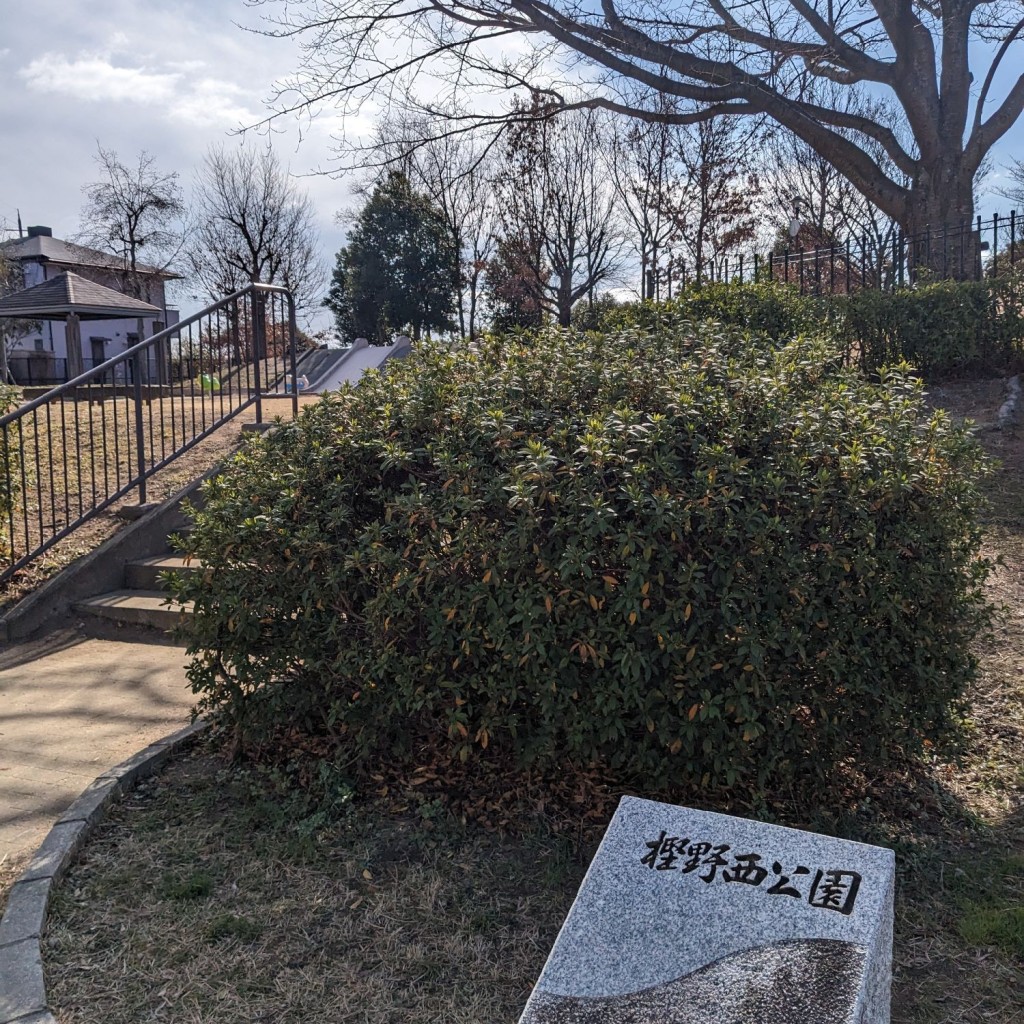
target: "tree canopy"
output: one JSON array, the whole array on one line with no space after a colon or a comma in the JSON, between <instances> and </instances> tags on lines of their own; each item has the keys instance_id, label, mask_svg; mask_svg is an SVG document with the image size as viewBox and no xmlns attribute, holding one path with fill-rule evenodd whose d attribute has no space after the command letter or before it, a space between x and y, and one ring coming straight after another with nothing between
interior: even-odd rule
<instances>
[{"instance_id":1,"label":"tree canopy","mask_svg":"<svg viewBox=\"0 0 1024 1024\"><path fill-rule=\"evenodd\" d=\"M1024 24L1019 4L994 0L765 0L754 5L740 0L635 0L582 5L570 0L338 0L292 1L270 18L268 32L300 37L305 53L300 74L282 84L275 99L278 113L332 105L344 114L357 111L365 101L389 104L426 81L433 105L478 89L524 91L558 109L573 106L619 110L643 119L693 123L726 114L768 118L787 129L842 172L862 194L907 231L972 217L974 180L986 155L1024 111L1024 80L1019 53ZM814 86L825 81L886 100L895 117L878 118L870 107L828 102ZM483 99L480 120L502 121L510 108ZM664 95L679 101L679 109L658 102ZM464 130L468 120L463 117L448 130Z\"/></svg>"},{"instance_id":2,"label":"tree canopy","mask_svg":"<svg viewBox=\"0 0 1024 1024\"><path fill-rule=\"evenodd\" d=\"M350 341L362 335L378 345L387 343L392 331L408 329L415 340L426 330L455 330L454 312L457 281L457 248L442 213L427 197L413 190L405 174L394 170L376 186L350 232L348 245L339 251L326 305L334 313L339 331Z\"/></svg>"}]
</instances>

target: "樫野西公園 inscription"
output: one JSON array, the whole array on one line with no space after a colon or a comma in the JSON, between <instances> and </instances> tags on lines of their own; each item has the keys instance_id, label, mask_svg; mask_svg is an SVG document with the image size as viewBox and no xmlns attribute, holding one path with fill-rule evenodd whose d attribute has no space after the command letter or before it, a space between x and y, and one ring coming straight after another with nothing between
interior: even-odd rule
<instances>
[{"instance_id":1,"label":"\u6a2b\u91ce\u897f\u516c\u5712 inscription","mask_svg":"<svg viewBox=\"0 0 1024 1024\"><path fill-rule=\"evenodd\" d=\"M852 913L862 881L862 875L855 871L795 864L791 867L778 860L767 861L760 852L735 852L729 844L719 844L668 835L663 829L658 838L645 842L646 852L641 858L641 864L654 871L678 871L681 875L694 874L704 883L740 884L759 889L766 895L787 897L805 900L811 907L847 915Z\"/></svg>"}]
</instances>

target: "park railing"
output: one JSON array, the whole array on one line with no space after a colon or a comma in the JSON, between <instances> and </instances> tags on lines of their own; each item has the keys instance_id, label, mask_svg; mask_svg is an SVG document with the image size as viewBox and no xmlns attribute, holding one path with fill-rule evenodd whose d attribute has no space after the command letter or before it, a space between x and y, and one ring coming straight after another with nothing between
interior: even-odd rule
<instances>
[{"instance_id":1,"label":"park railing","mask_svg":"<svg viewBox=\"0 0 1024 1024\"><path fill-rule=\"evenodd\" d=\"M291 293L279 286L253 283L0 417L0 582L4 581L107 508L137 489L139 504L146 504L148 479L244 410L254 406L256 423L263 422L263 397L290 391L292 413L297 412L297 389L285 387L295 376L296 350L295 306Z\"/></svg>"},{"instance_id":2,"label":"park railing","mask_svg":"<svg viewBox=\"0 0 1024 1024\"><path fill-rule=\"evenodd\" d=\"M660 297L669 297L681 288L708 283L774 280L794 285L804 294L846 294L863 290L889 291L931 280L979 280L1001 276L1013 268L1024 268L1024 218L1013 211L1006 215L997 213L989 217L935 225L915 234L907 234L894 225L864 235L852 234L825 244L778 246L769 253L734 251L696 262L672 259L661 275L664 282L659 291Z\"/></svg>"}]
</instances>

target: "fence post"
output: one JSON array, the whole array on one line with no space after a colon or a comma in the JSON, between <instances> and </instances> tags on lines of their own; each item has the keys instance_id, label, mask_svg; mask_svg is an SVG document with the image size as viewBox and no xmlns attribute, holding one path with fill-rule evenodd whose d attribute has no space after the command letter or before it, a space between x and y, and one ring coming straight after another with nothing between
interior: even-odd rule
<instances>
[{"instance_id":1,"label":"fence post","mask_svg":"<svg viewBox=\"0 0 1024 1024\"><path fill-rule=\"evenodd\" d=\"M993 246L992 269L992 277L996 278L998 269L998 233L999 213L993 213Z\"/></svg>"},{"instance_id":2,"label":"fence post","mask_svg":"<svg viewBox=\"0 0 1024 1024\"><path fill-rule=\"evenodd\" d=\"M141 356L139 352L135 352L131 359L135 416L135 429L137 453L137 470L139 478L139 505L145 504L147 500L146 483L146 472L145 443L143 419Z\"/></svg>"},{"instance_id":3,"label":"fence post","mask_svg":"<svg viewBox=\"0 0 1024 1024\"><path fill-rule=\"evenodd\" d=\"M982 254L981 250L982 232L982 218L980 214L977 217L977 244L975 264L975 280L980 280L982 277Z\"/></svg>"},{"instance_id":4,"label":"fence post","mask_svg":"<svg viewBox=\"0 0 1024 1024\"><path fill-rule=\"evenodd\" d=\"M1016 220L1016 210L1011 210L1009 217L1009 229L1010 233L1009 256L1010 262L1009 285L1011 295L1015 302L1017 298L1016 281L1016 261L1015 242Z\"/></svg>"}]
</instances>

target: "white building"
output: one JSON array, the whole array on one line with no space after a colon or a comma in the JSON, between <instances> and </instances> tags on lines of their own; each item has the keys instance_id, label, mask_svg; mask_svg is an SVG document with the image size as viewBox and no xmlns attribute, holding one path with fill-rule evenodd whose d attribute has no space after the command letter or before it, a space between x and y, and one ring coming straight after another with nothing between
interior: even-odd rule
<instances>
[{"instance_id":1,"label":"white building","mask_svg":"<svg viewBox=\"0 0 1024 1024\"><path fill-rule=\"evenodd\" d=\"M33 287L69 271L126 295L130 294L124 261L101 251L54 238L50 227L27 227L27 237L0 243L0 252L8 261L20 263L23 270L25 288ZM49 385L68 380L68 356L65 324L59 321L43 321L39 330L19 338L10 350L9 364L17 383ZM139 341L139 321L135 319L83 321L81 336L83 368L89 369L118 354ZM178 322L178 311L166 303L166 282L179 276L153 266L137 264L138 298L162 311L145 319L142 324L144 338Z\"/></svg>"}]
</instances>

